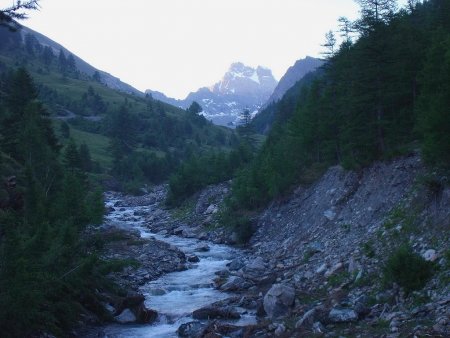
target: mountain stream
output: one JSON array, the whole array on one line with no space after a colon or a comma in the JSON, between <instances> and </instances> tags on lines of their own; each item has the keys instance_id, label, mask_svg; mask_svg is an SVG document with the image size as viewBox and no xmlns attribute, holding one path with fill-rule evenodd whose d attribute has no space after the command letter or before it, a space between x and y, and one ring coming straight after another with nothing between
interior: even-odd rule
<instances>
[{"instance_id":1,"label":"mountain stream","mask_svg":"<svg viewBox=\"0 0 450 338\"><path fill-rule=\"evenodd\" d=\"M199 257L200 262L189 265L187 270L167 274L140 287L140 291L145 297L145 306L158 312L158 318L155 323L146 325L128 325L116 324L110 325L105 328L106 337L111 338L156 337L154 338L178 337L176 332L179 326L185 323L193 321L192 312L202 307L233 296L233 294L220 291L214 288L213 279L217 277L215 273L226 268L226 264L240 255L239 250L225 245L220 245L195 239L176 236L170 236L152 233L145 227L143 217L134 217L130 220L129 214L137 214L148 206L133 206L124 208L117 208L107 216L105 226L113 226L130 230L139 230L142 238L153 237L158 240L163 241L177 247L186 254L194 254ZM238 308L241 313L241 319L232 321L224 321L237 325L249 325L256 322L253 314L248 313ZM209 245L209 251L205 252L198 251L198 247L205 244ZM118 200L111 199L106 202L107 207L113 206Z\"/></svg>"}]
</instances>

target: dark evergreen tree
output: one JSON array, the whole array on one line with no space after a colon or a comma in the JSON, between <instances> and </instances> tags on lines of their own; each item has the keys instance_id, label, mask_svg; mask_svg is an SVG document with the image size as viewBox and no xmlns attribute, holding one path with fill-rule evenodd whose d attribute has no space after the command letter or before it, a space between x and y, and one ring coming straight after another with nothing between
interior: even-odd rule
<instances>
[{"instance_id":1,"label":"dark evergreen tree","mask_svg":"<svg viewBox=\"0 0 450 338\"><path fill-rule=\"evenodd\" d=\"M431 47L428 52L427 59L421 75L421 82L422 90L419 100L418 107L419 129L423 136L423 154L427 162L434 166L450 171L450 74L450 33L440 29L434 34L433 42Z\"/></svg>"},{"instance_id":2,"label":"dark evergreen tree","mask_svg":"<svg viewBox=\"0 0 450 338\"><path fill-rule=\"evenodd\" d=\"M70 139L68 144L66 145L64 153L64 163L67 168L71 170L81 169L81 161L80 154L76 145L73 139Z\"/></svg>"},{"instance_id":3,"label":"dark evergreen tree","mask_svg":"<svg viewBox=\"0 0 450 338\"><path fill-rule=\"evenodd\" d=\"M70 137L70 128L67 122L63 121L60 126L60 132L62 137L66 139Z\"/></svg>"},{"instance_id":4,"label":"dark evergreen tree","mask_svg":"<svg viewBox=\"0 0 450 338\"><path fill-rule=\"evenodd\" d=\"M99 83L102 83L102 81L100 73L97 71L95 71L92 77L93 77L94 80Z\"/></svg>"},{"instance_id":5,"label":"dark evergreen tree","mask_svg":"<svg viewBox=\"0 0 450 338\"><path fill-rule=\"evenodd\" d=\"M93 165L89 149L89 147L84 143L79 146L78 154L79 152L80 162L80 167L83 171L87 172L91 172L93 168Z\"/></svg>"},{"instance_id":6,"label":"dark evergreen tree","mask_svg":"<svg viewBox=\"0 0 450 338\"><path fill-rule=\"evenodd\" d=\"M203 109L199 103L195 101L193 101L187 110L190 113L194 115L196 115L200 114L203 110Z\"/></svg>"},{"instance_id":7,"label":"dark evergreen tree","mask_svg":"<svg viewBox=\"0 0 450 338\"><path fill-rule=\"evenodd\" d=\"M42 53L42 59L44 63L47 67L51 65L55 57L55 56L50 46L45 46Z\"/></svg>"},{"instance_id":8,"label":"dark evergreen tree","mask_svg":"<svg viewBox=\"0 0 450 338\"><path fill-rule=\"evenodd\" d=\"M74 56L70 52L66 60L67 65L67 69L69 72L76 73L77 69L76 62Z\"/></svg>"},{"instance_id":9,"label":"dark evergreen tree","mask_svg":"<svg viewBox=\"0 0 450 338\"><path fill-rule=\"evenodd\" d=\"M61 49L60 49L58 57L58 66L60 71L64 76L67 75L68 69L68 64L66 56L63 50Z\"/></svg>"}]
</instances>

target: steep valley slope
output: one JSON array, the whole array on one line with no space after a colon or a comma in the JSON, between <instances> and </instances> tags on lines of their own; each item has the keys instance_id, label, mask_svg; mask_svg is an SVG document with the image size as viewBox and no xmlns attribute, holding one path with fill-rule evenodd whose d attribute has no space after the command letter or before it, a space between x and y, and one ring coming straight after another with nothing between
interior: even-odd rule
<instances>
[{"instance_id":1,"label":"steep valley slope","mask_svg":"<svg viewBox=\"0 0 450 338\"><path fill-rule=\"evenodd\" d=\"M300 186L292 194L274 202L254 219L255 233L250 242L249 257L231 262L227 276L218 281L218 287L224 290L238 291L258 303L262 326L253 329L252 336L272 337L339 336L387 336L391 337L429 335L439 337L448 336L450 311L449 264L450 189L428 176L419 154L413 154L387 162L378 162L360 171L347 171L338 166L329 168L320 179L309 187ZM395 283L386 280L384 271L387 262L402 245L408 245L433 266L433 272L423 289L409 293ZM211 214L203 209L191 224L198 235L205 236L205 229L211 229ZM197 228L200 216L207 220L208 228ZM416 268L403 261L406 274ZM209 210L221 207L212 200ZM229 242L233 240L232 234L222 239ZM227 191L221 185L218 191ZM194 206L190 213L196 214Z\"/></svg>"}]
</instances>

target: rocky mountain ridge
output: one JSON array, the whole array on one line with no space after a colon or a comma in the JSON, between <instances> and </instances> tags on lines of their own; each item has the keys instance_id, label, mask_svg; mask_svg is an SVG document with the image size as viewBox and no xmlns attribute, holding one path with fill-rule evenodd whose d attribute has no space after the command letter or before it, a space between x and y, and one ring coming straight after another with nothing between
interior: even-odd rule
<instances>
[{"instance_id":1,"label":"rocky mountain ridge","mask_svg":"<svg viewBox=\"0 0 450 338\"><path fill-rule=\"evenodd\" d=\"M148 90L145 92L154 98L170 104L178 106L185 109L194 101L198 102L202 107L204 116L215 124L232 126L236 126L239 122L239 117L242 113L244 109L249 109L252 114L255 114L268 99L276 86L277 82L269 69L259 66L256 68L249 67L239 62L232 64L221 80L212 86L201 88L195 92L191 92L184 100L178 100L169 98L162 93L156 91Z\"/></svg>"},{"instance_id":2,"label":"rocky mountain ridge","mask_svg":"<svg viewBox=\"0 0 450 338\"><path fill-rule=\"evenodd\" d=\"M289 68L280 80L278 84L274 90L272 94L263 107L265 107L271 103L279 101L287 91L291 88L307 74L314 71L323 65L324 61L320 59L307 56L303 59L300 59L296 61L294 65Z\"/></svg>"}]
</instances>

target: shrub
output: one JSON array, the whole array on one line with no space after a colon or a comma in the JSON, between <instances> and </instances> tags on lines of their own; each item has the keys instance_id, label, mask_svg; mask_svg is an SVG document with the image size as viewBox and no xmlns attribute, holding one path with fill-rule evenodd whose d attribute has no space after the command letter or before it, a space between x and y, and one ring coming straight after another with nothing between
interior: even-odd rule
<instances>
[{"instance_id":1,"label":"shrub","mask_svg":"<svg viewBox=\"0 0 450 338\"><path fill-rule=\"evenodd\" d=\"M254 231L251 220L249 218L245 217L241 217L236 220L235 226L234 224L234 229L237 234L237 239L239 244L245 244L249 242L251 238L254 233Z\"/></svg>"},{"instance_id":2,"label":"shrub","mask_svg":"<svg viewBox=\"0 0 450 338\"><path fill-rule=\"evenodd\" d=\"M422 289L433 274L433 269L432 264L426 261L419 255L415 253L410 246L404 245L395 251L388 259L384 268L383 275L384 273L384 281L387 283L395 282L400 286L408 293L412 291Z\"/></svg>"},{"instance_id":3,"label":"shrub","mask_svg":"<svg viewBox=\"0 0 450 338\"><path fill-rule=\"evenodd\" d=\"M246 244L249 242L255 231L250 218L249 215L236 212L229 208L229 206L222 210L219 216L219 222L221 225L230 229L236 233L236 239L239 244Z\"/></svg>"}]
</instances>

